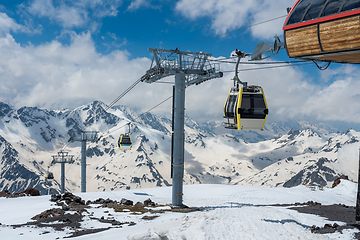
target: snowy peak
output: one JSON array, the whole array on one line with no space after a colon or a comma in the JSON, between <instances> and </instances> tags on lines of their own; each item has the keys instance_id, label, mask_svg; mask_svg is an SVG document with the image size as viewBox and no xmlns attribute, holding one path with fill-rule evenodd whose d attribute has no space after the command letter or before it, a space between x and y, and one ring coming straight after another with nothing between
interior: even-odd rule
<instances>
[{"instance_id":1,"label":"snowy peak","mask_svg":"<svg viewBox=\"0 0 360 240\"><path fill-rule=\"evenodd\" d=\"M141 114L126 106L116 106L108 109L104 103L97 101L75 109L51 110L25 107L15 110L4 104L0 104L0 134L4 143L2 146L9 146L1 153L8 158L14 158L13 162L18 162L14 166L24 172L29 171L32 179L27 185L38 186L43 190L52 188L59 189L57 183L46 185L43 180L52 157L66 145L66 151L75 156L76 163L67 165L67 188L72 191L79 191L80 181L80 144L76 142L67 144L70 135L82 130L99 132L100 141L87 144L87 171L88 191L98 191L163 186L169 186L171 182L171 120L163 116L154 115L149 112ZM350 179L355 179L358 159L357 154L360 134L351 129L343 134L321 134L312 128L296 129L274 124L279 131L287 131L275 138L268 138L274 131L263 132L247 131L233 131L226 129L220 134L217 130L218 125L198 124L187 116L185 126L185 164L184 181L186 185L196 183L239 184L261 186L280 186L291 187L301 184L330 185L336 177L343 174L348 175ZM121 134L128 132L128 123L131 123L132 150L120 150L116 143ZM26 181L20 177L16 180L5 174L2 179L14 189L23 187L26 185L13 185L16 181ZM60 165L54 165L50 168L55 174L55 179L60 180ZM3 169L12 169L9 173L16 173L8 161L4 161ZM247 141L253 137L265 139L261 141ZM3 183L0 190L6 188Z\"/></svg>"},{"instance_id":2,"label":"snowy peak","mask_svg":"<svg viewBox=\"0 0 360 240\"><path fill-rule=\"evenodd\" d=\"M308 184L320 186L330 186L333 180L343 174L350 176L354 181L357 177L357 168L359 141L359 133L352 130L340 135L336 134L332 134L329 138L320 136L311 129L301 131L293 130L288 132L288 134L284 135L272 142L278 145L268 156L274 155L272 162L277 163L268 165L255 175L239 182L255 185L270 186L278 186L291 187L303 184ZM279 161L276 161L276 155Z\"/></svg>"},{"instance_id":3,"label":"snowy peak","mask_svg":"<svg viewBox=\"0 0 360 240\"><path fill-rule=\"evenodd\" d=\"M353 130L354 129L349 129L348 131L343 134L334 136L334 137L329 138L324 146L323 146L321 150L325 152L332 152L337 153L341 147L342 148L345 145L353 144L359 142L360 136L360 134Z\"/></svg>"},{"instance_id":4,"label":"snowy peak","mask_svg":"<svg viewBox=\"0 0 360 240\"><path fill-rule=\"evenodd\" d=\"M43 170L36 161L28 161L27 165L20 163L20 160L23 156L8 142L0 135L0 164L1 168L0 177L0 189L4 190L8 190L11 192L19 192L20 188L23 191L28 188L35 187L43 194L50 192L54 193L58 192L54 189L51 189L51 192L46 189L54 185L50 182L46 182L38 175ZM34 171L30 170L29 165L37 170ZM53 183L57 185L56 188L59 187L57 183Z\"/></svg>"},{"instance_id":5,"label":"snowy peak","mask_svg":"<svg viewBox=\"0 0 360 240\"><path fill-rule=\"evenodd\" d=\"M2 102L0 102L0 117L4 117L5 116L10 112L13 110L9 107L10 106Z\"/></svg>"},{"instance_id":6,"label":"snowy peak","mask_svg":"<svg viewBox=\"0 0 360 240\"><path fill-rule=\"evenodd\" d=\"M291 141L292 140L298 139L298 140L302 139L313 138L320 138L320 135L315 132L315 131L311 129L299 130L292 129L284 136L288 137L286 138Z\"/></svg>"},{"instance_id":7,"label":"snowy peak","mask_svg":"<svg viewBox=\"0 0 360 240\"><path fill-rule=\"evenodd\" d=\"M333 170L326 166L325 163L330 163L331 161L326 158L321 158L317 160L311 160L307 163L305 168L300 171L289 180L284 183L282 187L292 187L304 184L315 186L324 186L328 185L328 182L331 182L335 180L338 176L338 174ZM308 164L311 163L313 164Z\"/></svg>"}]
</instances>

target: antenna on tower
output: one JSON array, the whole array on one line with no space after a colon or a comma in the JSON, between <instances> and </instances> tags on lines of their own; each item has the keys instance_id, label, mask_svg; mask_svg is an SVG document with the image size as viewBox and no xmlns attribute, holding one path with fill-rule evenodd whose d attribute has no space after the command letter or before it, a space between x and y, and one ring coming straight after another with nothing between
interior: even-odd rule
<instances>
[{"instance_id":1,"label":"antenna on tower","mask_svg":"<svg viewBox=\"0 0 360 240\"><path fill-rule=\"evenodd\" d=\"M184 157L184 126L185 104L185 88L191 85L197 85L211 79L223 77L223 74L220 70L220 65L209 61L210 54L202 52L193 52L181 51L177 49L173 50L158 49L158 48L153 49L149 48L149 49L153 54L153 60L150 69L141 78L141 82L151 83L155 82L165 77L175 75L175 84L173 92L173 124L172 145L171 174L173 179L172 186L172 205L175 207L185 207L182 203L183 189Z\"/></svg>"}]
</instances>

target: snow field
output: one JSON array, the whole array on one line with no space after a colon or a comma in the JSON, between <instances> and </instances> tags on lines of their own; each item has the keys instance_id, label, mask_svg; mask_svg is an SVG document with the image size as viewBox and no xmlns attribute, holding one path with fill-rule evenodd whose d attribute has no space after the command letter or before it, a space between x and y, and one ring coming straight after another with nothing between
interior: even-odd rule
<instances>
[{"instance_id":1,"label":"snow field","mask_svg":"<svg viewBox=\"0 0 360 240\"><path fill-rule=\"evenodd\" d=\"M342 233L338 232L324 235L311 233L309 228L314 225L319 226L336 223L319 216L301 213L284 207L268 205L275 204L291 204L298 202L316 201L324 205L335 204L355 205L357 184L347 181L342 181L338 187L332 189L326 188L314 191L304 185L293 188L266 188L225 185L184 185L184 204L193 207L200 207L202 211L187 213L166 212L153 214L149 213L134 215L127 212L117 212L109 208L100 208L95 204L86 213L81 224L83 229L110 228L111 224L103 223L90 218L99 218L112 219L122 222L133 222L137 224L133 226L124 225L120 228L115 227L105 231L76 237L74 239L98 240L109 239L131 240L192 239L247 239L251 240L266 239L277 239L281 240L298 239L352 239L354 234L358 230L346 230ZM25 197L13 199L0 198L0 239L62 239L70 234L70 229L60 232L55 231L51 228L41 229L29 227L13 228L6 225L27 223L30 218L43 211L57 206L49 200L50 196L41 196L39 197ZM137 189L126 191L75 193L86 201L100 198L118 200L125 198L135 202L150 199L159 204L171 204L171 186L162 188ZM143 220L142 216L155 216L159 216L152 220ZM340 225L345 223L335 222Z\"/></svg>"}]
</instances>

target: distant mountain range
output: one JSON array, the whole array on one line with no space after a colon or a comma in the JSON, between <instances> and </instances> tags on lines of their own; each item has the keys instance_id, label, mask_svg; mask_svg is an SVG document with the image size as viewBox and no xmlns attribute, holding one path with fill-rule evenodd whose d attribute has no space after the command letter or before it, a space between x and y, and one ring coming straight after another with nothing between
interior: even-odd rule
<instances>
[{"instance_id":1,"label":"distant mountain range","mask_svg":"<svg viewBox=\"0 0 360 240\"><path fill-rule=\"evenodd\" d=\"M20 192L29 187L37 188L42 194L58 192L60 188L60 164L50 165L53 156L63 149L76 157L75 163L66 165L66 188L73 192L80 192L80 142L68 142L70 136L74 136L81 131L98 131L99 142L87 143L87 191L98 191L169 186L171 182L170 172L171 120L165 117L148 113L141 115L126 106L116 106L104 112L105 104L95 101L75 109L49 110L32 107L25 107L14 109L4 103L0 103L0 156L1 160L0 191L7 189L12 192ZM266 123L264 131L232 131L224 128L219 121L199 124L187 117L185 131L185 167L184 184L209 183L291 187L303 184L322 186L330 186L335 178L343 174L348 175L350 179L357 180L359 139L360 133L351 129L344 133L336 133L337 129L324 125L317 125L306 122ZM127 123L131 122L131 134L133 145L132 150L120 150L117 144L119 135L128 131ZM50 171L54 173L55 181L47 182L44 177Z\"/></svg>"}]
</instances>

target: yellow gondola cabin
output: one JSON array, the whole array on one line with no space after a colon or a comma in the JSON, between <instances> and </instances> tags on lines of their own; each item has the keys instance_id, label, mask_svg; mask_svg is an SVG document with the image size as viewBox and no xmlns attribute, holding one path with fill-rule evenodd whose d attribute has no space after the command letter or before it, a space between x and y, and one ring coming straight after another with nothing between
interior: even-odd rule
<instances>
[{"instance_id":1,"label":"yellow gondola cabin","mask_svg":"<svg viewBox=\"0 0 360 240\"><path fill-rule=\"evenodd\" d=\"M126 133L125 134L121 134L118 141L118 145L121 150L125 150L129 149L130 150L132 146L132 143L130 134Z\"/></svg>"},{"instance_id":2,"label":"yellow gondola cabin","mask_svg":"<svg viewBox=\"0 0 360 240\"><path fill-rule=\"evenodd\" d=\"M228 128L242 130L263 130L266 120L268 113L268 109L263 89L259 86L248 86L245 88L231 88L227 99L224 108L224 119L225 127Z\"/></svg>"}]
</instances>

